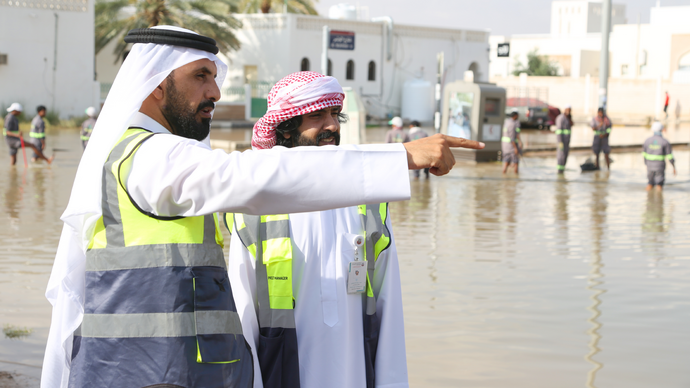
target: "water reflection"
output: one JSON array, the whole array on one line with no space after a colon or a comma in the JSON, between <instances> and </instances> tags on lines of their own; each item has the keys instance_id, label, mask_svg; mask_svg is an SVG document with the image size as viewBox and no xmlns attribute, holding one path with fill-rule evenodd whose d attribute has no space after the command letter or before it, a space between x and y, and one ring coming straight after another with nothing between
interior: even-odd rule
<instances>
[{"instance_id":1,"label":"water reflection","mask_svg":"<svg viewBox=\"0 0 690 388\"><path fill-rule=\"evenodd\" d=\"M592 368L587 375L587 388L596 388L595 383L596 373L603 368L603 364L592 358L600 352L599 343L602 337L599 331L603 325L598 321L601 314L599 307L602 302L599 296L607 291L596 287L603 284L603 275L601 271L603 265L601 262L601 255L596 255L591 262L591 269L589 274L587 290L592 292L590 296L592 303L587 309L592 314L586 321L592 326L587 330L587 334L591 337L588 344L589 352L585 357L586 361L592 364Z\"/></svg>"},{"instance_id":2,"label":"water reflection","mask_svg":"<svg viewBox=\"0 0 690 388\"><path fill-rule=\"evenodd\" d=\"M605 186L593 185L592 189L591 208L591 223L590 227L592 234L592 250L590 262L590 269L588 280L587 290L591 292L590 297L592 304L586 309L592 314L586 321L592 326L586 331L590 338L588 345L589 351L585 356L586 361L592 364L592 368L588 371L587 378L587 388L596 388L595 383L597 372L603 368L603 363L593 358L602 351L599 345L601 338L600 330L603 325L599 320L601 313L600 307L601 303L600 295L607 291L599 286L604 284L602 269L604 265L602 261L602 243L606 238L607 229L606 231L607 201L608 191ZM608 172L604 173L597 173L596 180L606 180L608 177Z\"/></svg>"},{"instance_id":3,"label":"water reflection","mask_svg":"<svg viewBox=\"0 0 690 388\"><path fill-rule=\"evenodd\" d=\"M45 173L43 168L38 168L32 170L33 180L33 188L35 192L35 202L38 209L42 214L45 209L45 194L46 190L45 183Z\"/></svg>"},{"instance_id":4,"label":"water reflection","mask_svg":"<svg viewBox=\"0 0 690 388\"><path fill-rule=\"evenodd\" d=\"M568 205L570 198L569 187L562 177L560 182L555 183L555 193L554 216L556 223L556 247L557 255L564 257L568 257L570 252L569 248L568 227L569 214L568 211Z\"/></svg>"},{"instance_id":5,"label":"water reflection","mask_svg":"<svg viewBox=\"0 0 690 388\"><path fill-rule=\"evenodd\" d=\"M26 180L26 169L22 170L21 174L18 172L16 167L12 167L9 172L9 177L4 198L6 212L10 218L10 222L15 231L17 227L16 223L19 221L19 205L23 199ZM20 180L19 175L21 175L21 185Z\"/></svg>"}]
</instances>

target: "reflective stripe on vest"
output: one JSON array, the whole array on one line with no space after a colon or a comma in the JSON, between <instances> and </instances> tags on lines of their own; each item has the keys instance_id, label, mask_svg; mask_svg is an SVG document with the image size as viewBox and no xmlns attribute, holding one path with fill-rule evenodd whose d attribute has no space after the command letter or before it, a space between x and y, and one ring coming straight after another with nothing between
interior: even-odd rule
<instances>
[{"instance_id":1,"label":"reflective stripe on vest","mask_svg":"<svg viewBox=\"0 0 690 388\"><path fill-rule=\"evenodd\" d=\"M222 249L223 241L215 214L195 217L161 217L145 213L130 198L126 185L135 152L154 134L140 129L128 129L113 149L104 165L102 201L103 215L97 222L86 253L85 299L83 323L75 333L75 351L69 386L93 386L94 381L113 387L127 386L144 381L189 385L189 375L205 387L226 387L231 381L242 387L252 387L252 359L242 333L241 322L233 300ZM101 369L115 363L126 372L121 383L111 372ZM155 348L155 353L148 353L147 346ZM204 373L218 377L202 377ZM124 345L113 347L113 342Z\"/></svg>"},{"instance_id":2,"label":"reflective stripe on vest","mask_svg":"<svg viewBox=\"0 0 690 388\"><path fill-rule=\"evenodd\" d=\"M239 214L234 214L235 222L235 227L241 240L250 253L256 258L256 269L257 293L259 308L259 328L295 328L294 310L294 299L292 285L292 249L288 215L251 216ZM257 249L258 245L262 249Z\"/></svg>"},{"instance_id":3,"label":"reflective stripe on vest","mask_svg":"<svg viewBox=\"0 0 690 388\"><path fill-rule=\"evenodd\" d=\"M376 261L381 253L390 246L391 241L390 234L386 226L388 207L387 202L382 204L369 206L363 205L358 206L358 210L366 235L364 244L365 260L368 260L367 265L367 286L366 315L374 315L376 311L376 302L371 285L371 278L373 278ZM374 260L370 260L373 256Z\"/></svg>"},{"instance_id":4,"label":"reflective stripe on vest","mask_svg":"<svg viewBox=\"0 0 690 388\"><path fill-rule=\"evenodd\" d=\"M30 136L31 138L35 138L40 139L45 138L45 133L30 132Z\"/></svg>"},{"instance_id":5,"label":"reflective stripe on vest","mask_svg":"<svg viewBox=\"0 0 690 388\"><path fill-rule=\"evenodd\" d=\"M653 161L661 161L674 159L673 155L672 154L664 155L657 155L649 154L645 152L643 152L643 156L646 160Z\"/></svg>"},{"instance_id":6,"label":"reflective stripe on vest","mask_svg":"<svg viewBox=\"0 0 690 388\"><path fill-rule=\"evenodd\" d=\"M556 135L571 135L571 130L567 129L557 129L555 132Z\"/></svg>"}]
</instances>

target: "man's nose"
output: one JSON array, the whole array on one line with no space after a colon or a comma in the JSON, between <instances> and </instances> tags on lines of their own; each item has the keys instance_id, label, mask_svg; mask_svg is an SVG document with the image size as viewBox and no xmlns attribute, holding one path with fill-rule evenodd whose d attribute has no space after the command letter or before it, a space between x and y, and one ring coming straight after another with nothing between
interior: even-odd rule
<instances>
[{"instance_id":1,"label":"man's nose","mask_svg":"<svg viewBox=\"0 0 690 388\"><path fill-rule=\"evenodd\" d=\"M220 98L221 95L220 90L216 82L213 82L211 87L207 90L206 95L205 97L210 100L214 102L217 102Z\"/></svg>"},{"instance_id":2,"label":"man's nose","mask_svg":"<svg viewBox=\"0 0 690 388\"><path fill-rule=\"evenodd\" d=\"M329 114L325 124L325 129L329 130L334 131L338 128L339 128L339 124L337 115L335 115Z\"/></svg>"}]
</instances>

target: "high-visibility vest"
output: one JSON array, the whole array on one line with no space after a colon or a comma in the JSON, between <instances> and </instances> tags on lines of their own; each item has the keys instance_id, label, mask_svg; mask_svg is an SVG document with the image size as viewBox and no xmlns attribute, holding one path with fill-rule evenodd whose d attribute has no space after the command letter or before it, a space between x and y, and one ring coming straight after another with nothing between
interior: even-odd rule
<instances>
[{"instance_id":1,"label":"high-visibility vest","mask_svg":"<svg viewBox=\"0 0 690 388\"><path fill-rule=\"evenodd\" d=\"M260 335L257 351L264 388L300 388L299 361L295 323L294 308L299 301L295 300L292 287L292 250L293 244L290 234L289 215L254 216L239 214L227 214L226 219L226 226L233 225L246 249L253 255L256 261L256 278ZM366 291L363 295L366 311L363 320L364 346L367 387L373 388L375 383L375 364L380 325L376 315L376 301L371 282L373 278L376 261L382 252L391 245L391 235L386 225L388 214L388 203L383 203L378 205L359 205L358 210L365 233L364 257L367 262L367 282Z\"/></svg>"},{"instance_id":2,"label":"high-visibility vest","mask_svg":"<svg viewBox=\"0 0 690 388\"><path fill-rule=\"evenodd\" d=\"M241 324L233 299L222 248L223 242L215 215L191 217L160 217L144 211L131 199L126 187L135 153L144 142L154 135L147 130L129 128L111 152L104 166L102 201L103 215L97 222L86 253L84 315L82 324L74 336L72 363L69 382L69 387L143 387L159 384L206 388L236 387L251 388L253 384L253 363L251 353L242 333Z\"/></svg>"}]
</instances>

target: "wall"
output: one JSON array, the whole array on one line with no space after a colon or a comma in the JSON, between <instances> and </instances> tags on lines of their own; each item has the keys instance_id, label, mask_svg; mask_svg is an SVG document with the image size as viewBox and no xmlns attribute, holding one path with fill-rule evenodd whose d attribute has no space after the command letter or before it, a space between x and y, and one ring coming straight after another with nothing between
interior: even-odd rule
<instances>
[{"instance_id":1,"label":"wall","mask_svg":"<svg viewBox=\"0 0 690 388\"><path fill-rule=\"evenodd\" d=\"M22 103L29 118L35 114L35 107L40 104L47 106L49 110L58 111L62 117L84 115L85 108L96 104L98 100L98 89L94 79L94 27L93 0L54 1L50 0L39 0L22 2L20 6L11 6L9 0L0 0L0 53L8 54L8 65L0 65L0 106L6 106L15 101ZM56 15L57 17L57 47L55 39Z\"/></svg>"},{"instance_id":2,"label":"wall","mask_svg":"<svg viewBox=\"0 0 690 388\"><path fill-rule=\"evenodd\" d=\"M681 57L682 57L690 52L690 34L676 34L671 36L670 65L669 69L671 74L679 69L679 64Z\"/></svg>"},{"instance_id":3,"label":"wall","mask_svg":"<svg viewBox=\"0 0 690 388\"><path fill-rule=\"evenodd\" d=\"M676 119L676 108L680 111L679 118L683 120L690 120L690 89L686 85L674 84L669 81L653 80L609 79L608 90L608 114L619 123L629 123L642 124L646 123L648 117L665 118L662 111L663 105L663 91L668 91L670 96L669 111L669 118ZM594 115L597 110L599 81L597 77L591 77L587 84L587 77L578 78L552 77L528 77L527 86L532 87L548 88L549 104L562 109L566 105L572 105L574 115L588 117ZM508 77L506 78L493 78L491 81L502 87L515 87L520 86L519 77Z\"/></svg>"}]
</instances>

